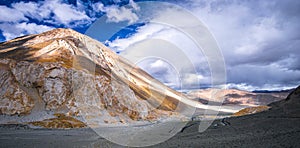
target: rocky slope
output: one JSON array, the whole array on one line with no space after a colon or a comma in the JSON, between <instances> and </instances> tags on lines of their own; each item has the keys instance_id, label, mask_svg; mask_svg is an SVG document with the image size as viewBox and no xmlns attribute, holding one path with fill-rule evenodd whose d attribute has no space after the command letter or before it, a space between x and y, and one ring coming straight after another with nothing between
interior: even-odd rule
<instances>
[{"instance_id":1,"label":"rocky slope","mask_svg":"<svg viewBox=\"0 0 300 148\"><path fill-rule=\"evenodd\" d=\"M212 126L202 133L198 133L199 124L192 123L192 126L187 129L182 133L178 134L174 137L165 142L154 146L157 147L225 147L294 147L300 147L300 140L299 142L300 133L300 86L299 86L289 94L287 98L270 104L270 109L263 112L250 115L228 118L225 121L230 124L224 125L222 120L216 120Z\"/></svg>"},{"instance_id":2,"label":"rocky slope","mask_svg":"<svg viewBox=\"0 0 300 148\"><path fill-rule=\"evenodd\" d=\"M85 121L92 125L108 124L113 123L128 123L141 120L157 120L164 117L174 116L178 116L178 112L190 114L195 107L205 109L207 106L192 100L188 99L182 94L175 91L169 88L150 76L145 72L123 58L118 56L102 44L86 36L69 29L56 29L44 33L20 37L0 44L0 114L5 115L5 120L1 118L1 123L10 122L21 122L32 123L36 121L49 121L48 119L56 118L55 114L63 114L69 117L80 119L82 115ZM219 110L219 106L210 106L210 110ZM231 110L222 110L224 111L235 112Z\"/></svg>"},{"instance_id":3,"label":"rocky slope","mask_svg":"<svg viewBox=\"0 0 300 148\"><path fill-rule=\"evenodd\" d=\"M270 112L273 113L274 116L277 116L282 118L286 117L291 118L300 118L300 86L299 86L291 93L290 93L286 99L276 102L271 103L269 106L271 107Z\"/></svg>"}]
</instances>

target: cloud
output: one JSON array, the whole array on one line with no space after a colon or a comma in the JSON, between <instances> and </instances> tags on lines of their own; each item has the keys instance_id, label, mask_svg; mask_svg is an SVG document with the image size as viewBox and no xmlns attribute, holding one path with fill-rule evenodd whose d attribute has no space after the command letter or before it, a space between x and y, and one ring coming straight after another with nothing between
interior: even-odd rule
<instances>
[{"instance_id":1,"label":"cloud","mask_svg":"<svg viewBox=\"0 0 300 148\"><path fill-rule=\"evenodd\" d=\"M38 25L34 23L27 23L23 22L18 24L12 25L9 23L4 23L0 24L0 30L2 30L2 32L7 41L8 40L21 36L29 34L34 34L44 32L55 28L44 25Z\"/></svg>"},{"instance_id":2,"label":"cloud","mask_svg":"<svg viewBox=\"0 0 300 148\"><path fill-rule=\"evenodd\" d=\"M155 61L155 62L150 64L150 67L153 68L161 67L165 64L164 63L162 60L159 60Z\"/></svg>"},{"instance_id":3,"label":"cloud","mask_svg":"<svg viewBox=\"0 0 300 148\"><path fill-rule=\"evenodd\" d=\"M123 21L128 21L128 24L132 24L138 20L138 16L137 15L134 11L138 11L139 9L138 5L132 0L130 0L128 5L125 7L126 6L119 7L118 5L114 5L106 7L103 8L103 5L98 6L98 10L99 9L104 12L106 12L107 20L109 22L113 22L117 23Z\"/></svg>"},{"instance_id":4,"label":"cloud","mask_svg":"<svg viewBox=\"0 0 300 148\"><path fill-rule=\"evenodd\" d=\"M0 6L0 22L11 22L11 23L15 22L26 21L27 19L22 12L18 11L18 10L16 11L15 9L9 8L5 6Z\"/></svg>"},{"instance_id":5,"label":"cloud","mask_svg":"<svg viewBox=\"0 0 300 148\"><path fill-rule=\"evenodd\" d=\"M7 40L23 35L35 33L40 33L58 27L56 26L63 27L70 27L70 28L74 27L87 26L92 23L95 19L88 16L85 11L82 7L78 8L72 5L67 4L60 0L54 0L52 1L28 2L22 2L12 3L11 7L5 6L0 6L0 28L4 37Z\"/></svg>"},{"instance_id":6,"label":"cloud","mask_svg":"<svg viewBox=\"0 0 300 148\"><path fill-rule=\"evenodd\" d=\"M161 82L168 86L172 88L179 88L180 86L180 77L178 73L173 65L170 65L168 62L161 59L153 58L150 58L143 60L136 64L144 69L147 73L148 73L157 79Z\"/></svg>"},{"instance_id":7,"label":"cloud","mask_svg":"<svg viewBox=\"0 0 300 148\"><path fill-rule=\"evenodd\" d=\"M195 88L199 88L200 86L200 84L210 84L210 82L211 78L209 76L205 76L201 74L189 73L185 73L183 76L182 81L183 85L191 89Z\"/></svg>"},{"instance_id":8,"label":"cloud","mask_svg":"<svg viewBox=\"0 0 300 148\"><path fill-rule=\"evenodd\" d=\"M12 6L14 10L20 12L25 16L35 19L40 20L38 21L49 20L46 22L49 22L57 25L62 24L66 26L71 26L71 23L78 22L76 23L81 22L85 24L90 24L91 22L91 18L87 15L85 11L76 7L75 6L63 3L63 1L59 0L51 0L53 1L32 2L23 2L13 3ZM7 11L6 14L8 14Z\"/></svg>"},{"instance_id":9,"label":"cloud","mask_svg":"<svg viewBox=\"0 0 300 148\"><path fill-rule=\"evenodd\" d=\"M97 12L101 11L102 12L106 11L104 9L104 5L100 2L96 2L98 3L95 3L91 6L93 7L91 8ZM81 6L85 8L84 4L83 6L82 4ZM79 5L81 4L80 2ZM77 5L78 5L78 4L77 3Z\"/></svg>"},{"instance_id":10,"label":"cloud","mask_svg":"<svg viewBox=\"0 0 300 148\"><path fill-rule=\"evenodd\" d=\"M199 88L200 85L208 85L211 83L209 67L205 56L199 48L190 37L185 34L186 33L180 31L180 29L172 27L167 25L156 23L148 23L143 26L139 27L133 35L127 38L117 39L111 42L107 42L109 46L114 50L120 52L122 56L124 56L129 59L134 59L127 55L132 54L127 50L134 50L132 55L151 57L158 57L163 59L171 63L176 69L180 79L182 83L178 83L172 87L180 90L181 84L183 89ZM161 61L157 61L154 63L148 63L144 65L140 65L141 67L153 76L163 82L167 85L175 79L171 76L165 77L166 67L160 66L159 69L152 68L156 65L162 64ZM161 10L156 13L160 13L159 17L166 17L164 20L173 18L168 16L171 14L179 16L181 12L180 11L166 12ZM151 43L147 43L147 40L151 40L154 39ZM194 27L195 24L193 24L189 27ZM183 21L187 21L190 19L182 20ZM148 65L152 66L152 67L146 66Z\"/></svg>"},{"instance_id":11,"label":"cloud","mask_svg":"<svg viewBox=\"0 0 300 148\"><path fill-rule=\"evenodd\" d=\"M295 85L293 85L287 84L283 86L282 84L265 84L262 86L256 86L250 85L246 83L237 83L239 84L233 83L227 83L225 87L225 88L230 89L238 89L248 91L262 90L275 91L287 90L295 88Z\"/></svg>"},{"instance_id":12,"label":"cloud","mask_svg":"<svg viewBox=\"0 0 300 148\"><path fill-rule=\"evenodd\" d=\"M227 74L227 83L242 88L254 89L265 88L271 89L273 87L279 89L281 88L294 87L300 83L299 71L300 69L300 62L299 58L300 52L299 48L300 44L300 19L299 15L300 11L300 2L292 1L274 1L270 2L260 1L230 1L226 0L216 1L201 0L197 1L186 1L181 3L183 7L190 11L204 23L215 37L223 53L226 64ZM148 24L139 28L136 34L126 39L118 39L110 43L110 46L118 51L123 51L135 44L153 38L165 39L169 41L177 42L179 47L192 59L194 66L184 65L181 71L184 83L188 84L192 87L200 87L194 85L196 80L203 79L201 83L210 83L210 75L209 66L205 60L205 55L198 54L194 51L199 50L194 46L185 38L166 26ZM171 19L170 15L178 15L167 12L168 8L162 10L154 10L159 12L160 16L166 19ZM193 69L197 69L197 73L192 73ZM182 18L184 22L187 18ZM167 13L169 17L165 17Z\"/></svg>"},{"instance_id":13,"label":"cloud","mask_svg":"<svg viewBox=\"0 0 300 148\"><path fill-rule=\"evenodd\" d=\"M23 22L25 23L21 23L17 25L16 24L16 28L22 29L27 31L26 32L26 33L31 34L39 33L40 32L44 32L55 28L44 25L39 25L32 23L27 23Z\"/></svg>"},{"instance_id":14,"label":"cloud","mask_svg":"<svg viewBox=\"0 0 300 148\"><path fill-rule=\"evenodd\" d=\"M27 16L33 18L37 18L35 19L41 20L46 17L48 17L49 13L50 13L49 10L40 11L39 6L40 8L40 4L33 2L26 2L28 3L22 2L18 2L20 3L13 3L12 6L12 10L15 11L20 12L23 16ZM3 14L10 14L7 11Z\"/></svg>"},{"instance_id":15,"label":"cloud","mask_svg":"<svg viewBox=\"0 0 300 148\"><path fill-rule=\"evenodd\" d=\"M212 2L206 1L205 7L203 9L193 8L192 10L199 18L205 22L215 36L223 51L224 55L228 57L227 62L232 65L247 63L259 63L270 64L281 59L282 55L286 55L296 51L296 49L291 49L290 44L294 44L299 42L295 39L299 38L300 33L294 31L299 30L299 17L295 14L291 15L285 16L289 10L284 7L294 8L296 4L299 6L298 2L295 3L291 1L282 2L280 1L274 1L273 3L256 1L252 2L244 1L240 2L230 1L224 1ZM268 11L273 10L275 11ZM282 49L275 49L280 48ZM228 58L233 57L235 58Z\"/></svg>"},{"instance_id":16,"label":"cloud","mask_svg":"<svg viewBox=\"0 0 300 148\"><path fill-rule=\"evenodd\" d=\"M25 34L33 31L26 31L18 29L13 31L13 28L20 28L19 23L31 24L35 24L41 27L41 31L35 31L35 33L40 33L45 27L52 28L60 27L75 28L86 28L100 16L104 13L106 13L108 18L107 21L112 22L128 21L129 25L130 24L134 23L138 18L137 14L134 12L139 10L139 8L133 0L128 0L128 7L120 7L119 3L125 4L126 3L114 1L117 4L109 5L105 6L100 2L95 3L78 0L74 4L70 4L63 0L53 0L49 1L39 1L35 2L31 1L27 2L19 2L11 3L10 6L0 6L0 23L2 27L1 30L6 40ZM9 22L11 26L11 29L3 27L8 25Z\"/></svg>"},{"instance_id":17,"label":"cloud","mask_svg":"<svg viewBox=\"0 0 300 148\"><path fill-rule=\"evenodd\" d=\"M299 73L300 65L298 56L300 52L298 48L300 44L299 40L300 38L299 27L300 19L298 15L300 11L300 3L293 1L273 1L273 3L261 1L244 1L240 2L230 1L204 1L205 5L200 10L199 7L192 7L192 11L202 20L204 21L215 36L224 54L228 73L228 83L239 84L245 84L256 88L270 86L278 87L293 86L299 85L300 80Z\"/></svg>"},{"instance_id":18,"label":"cloud","mask_svg":"<svg viewBox=\"0 0 300 148\"><path fill-rule=\"evenodd\" d=\"M53 1L45 2L43 6L42 7L46 8L42 10L44 10L47 8L51 10L51 11L54 15L54 17L53 17L56 23L65 24L63 25L70 26L71 21L72 22L74 22L79 23L74 26L76 26L82 24L86 24L86 25L91 23L91 19L90 17L86 15L85 11L80 11L76 9L77 8L71 5L65 4L57 0L55 0Z\"/></svg>"},{"instance_id":19,"label":"cloud","mask_svg":"<svg viewBox=\"0 0 300 148\"><path fill-rule=\"evenodd\" d=\"M135 13L131 12L133 11L124 7L118 8L120 7L113 6L106 9L105 10L106 14L107 12L108 22L117 22L115 23L122 21L129 21L129 24L131 24L137 21L138 20L138 16Z\"/></svg>"},{"instance_id":20,"label":"cloud","mask_svg":"<svg viewBox=\"0 0 300 148\"><path fill-rule=\"evenodd\" d=\"M298 85L300 82L300 71L289 70L288 68L284 68L275 63L274 64L268 65L256 66L258 65L240 65L228 68L228 74L230 82L233 83L238 84L247 82L248 85L257 86L263 86L267 84L272 85L278 85L282 84L287 85Z\"/></svg>"},{"instance_id":21,"label":"cloud","mask_svg":"<svg viewBox=\"0 0 300 148\"><path fill-rule=\"evenodd\" d=\"M154 24L150 24L148 25L139 27L137 31L139 31L138 32L128 38L124 38L115 40L112 42L107 41L107 43L109 46L110 47L116 51L122 51L129 47L130 46L134 44L153 37L153 35L157 34L165 29L167 29L163 26Z\"/></svg>"},{"instance_id":22,"label":"cloud","mask_svg":"<svg viewBox=\"0 0 300 148\"><path fill-rule=\"evenodd\" d=\"M132 24L138 20L138 16L135 12L139 11L139 7L133 0L129 0L128 4L124 6L121 6L117 4L122 2L120 1L114 1L115 4L114 5L104 6L103 3L99 2L92 4L91 5L93 11L89 11L90 15L94 16L96 15L95 12L101 12L105 13L107 18L107 22L112 22L116 23L124 21L128 21L128 24ZM81 5L82 6L80 2L79 5Z\"/></svg>"}]
</instances>

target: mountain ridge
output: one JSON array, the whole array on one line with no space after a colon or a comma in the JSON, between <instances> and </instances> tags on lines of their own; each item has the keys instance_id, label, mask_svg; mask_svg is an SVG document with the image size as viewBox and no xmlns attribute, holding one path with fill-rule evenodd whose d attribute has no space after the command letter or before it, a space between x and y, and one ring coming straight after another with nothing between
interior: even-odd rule
<instances>
[{"instance_id":1,"label":"mountain ridge","mask_svg":"<svg viewBox=\"0 0 300 148\"><path fill-rule=\"evenodd\" d=\"M203 103L208 103L206 102L213 101L220 102L224 105L241 105L251 107L262 105L267 105L273 102L274 102L285 99L291 91L295 90L293 89L288 91L272 92L267 92L269 93L263 92L257 92L247 91L235 89L226 89L206 88L208 89L203 89L188 91L187 95L190 99L197 100L198 100ZM210 95L214 92L219 92L218 94L220 95L219 99L214 99L210 98L213 97Z\"/></svg>"}]
</instances>

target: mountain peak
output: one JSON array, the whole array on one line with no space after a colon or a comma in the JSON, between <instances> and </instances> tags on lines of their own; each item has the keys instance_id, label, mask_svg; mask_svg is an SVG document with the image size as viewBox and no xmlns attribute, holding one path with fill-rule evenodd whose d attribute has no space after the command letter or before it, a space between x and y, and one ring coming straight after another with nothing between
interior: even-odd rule
<instances>
[{"instance_id":1,"label":"mountain peak","mask_svg":"<svg viewBox=\"0 0 300 148\"><path fill-rule=\"evenodd\" d=\"M34 123L36 121L53 118L54 114L64 114L76 117L83 114L86 118L93 120L93 124L98 125L112 123L126 123L138 120L154 120L166 116L173 115L179 101L184 98L181 94L165 86L131 63L116 54L99 42L70 29L65 29L59 28L44 33L20 37L0 44L0 83L1 87L0 96L0 114L8 115L12 116L17 114L24 116L22 122Z\"/></svg>"}]
</instances>

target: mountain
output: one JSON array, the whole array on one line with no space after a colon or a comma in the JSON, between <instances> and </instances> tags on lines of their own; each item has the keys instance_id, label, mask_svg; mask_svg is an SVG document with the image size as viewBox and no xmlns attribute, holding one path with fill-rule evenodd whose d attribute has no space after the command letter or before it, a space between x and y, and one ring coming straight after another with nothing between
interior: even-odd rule
<instances>
[{"instance_id":1,"label":"mountain","mask_svg":"<svg viewBox=\"0 0 300 148\"><path fill-rule=\"evenodd\" d=\"M251 92L234 89L226 89L206 88L208 89L194 90L193 90L187 93L187 95L190 99L197 100L202 103L206 104L210 101L213 101L220 102L224 105L240 105L246 107L264 106L269 104L273 102L279 101L286 98L288 95L292 90L287 91L269 92ZM215 98L212 98L212 94L216 93L214 92L218 92L219 97Z\"/></svg>"},{"instance_id":2,"label":"mountain","mask_svg":"<svg viewBox=\"0 0 300 148\"><path fill-rule=\"evenodd\" d=\"M141 120L150 121L173 116L180 117L179 112L190 114L193 109L192 107L206 109L208 106L189 99L182 94L164 85L136 66L113 52L101 43L91 38L70 29L55 29L44 33L20 37L0 44L0 113L2 116L1 123L27 123L43 125L50 125L59 122L55 119L67 119L74 118L74 120L65 120L58 124L70 124L74 121L84 121L88 120L89 124L96 125L113 123L118 124L130 123ZM209 109L219 111L219 106L209 106ZM235 112L235 110L221 109L221 111L228 112ZM83 115L84 119L79 118ZM55 127L58 125L54 125L50 127ZM43 121L48 123L40 123Z\"/></svg>"}]
</instances>

